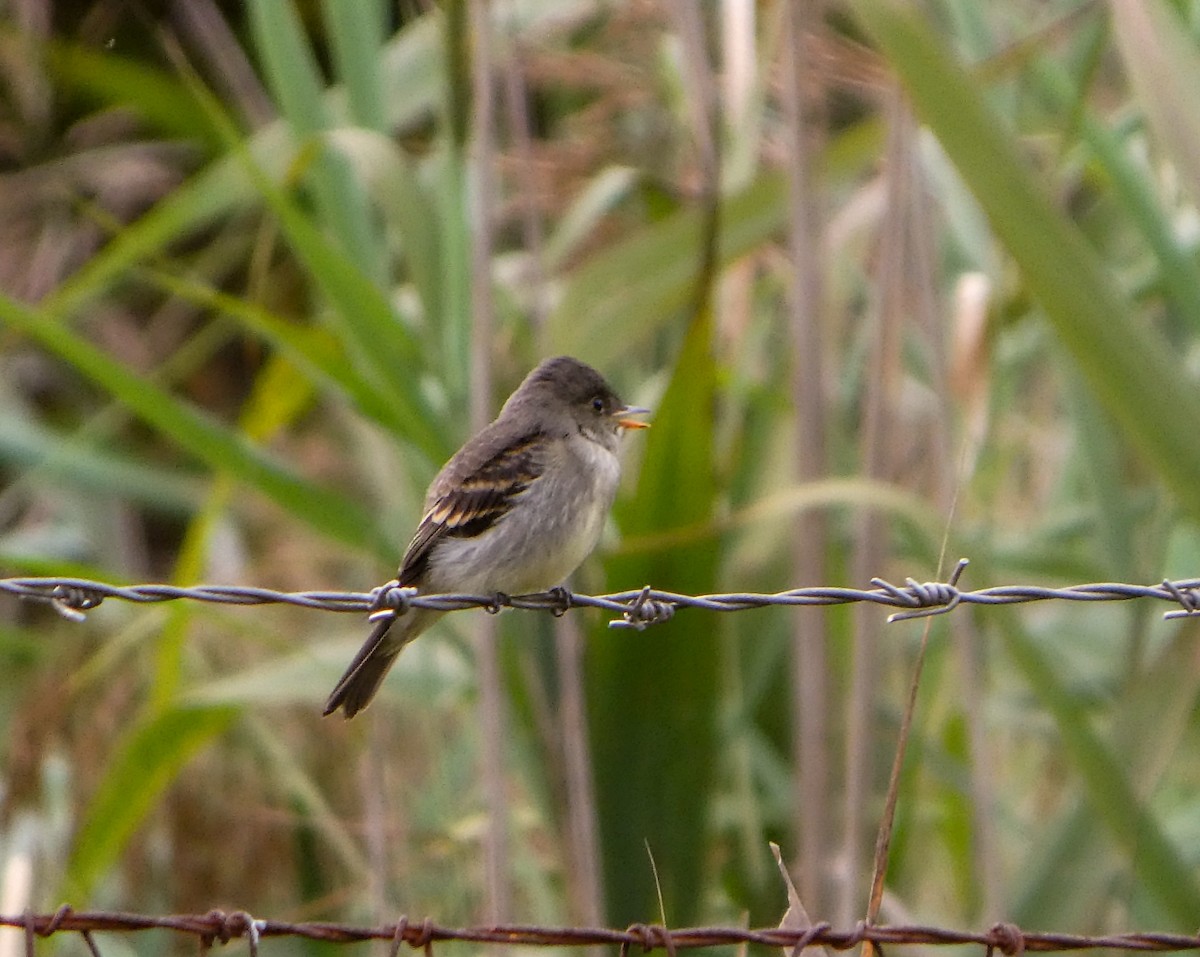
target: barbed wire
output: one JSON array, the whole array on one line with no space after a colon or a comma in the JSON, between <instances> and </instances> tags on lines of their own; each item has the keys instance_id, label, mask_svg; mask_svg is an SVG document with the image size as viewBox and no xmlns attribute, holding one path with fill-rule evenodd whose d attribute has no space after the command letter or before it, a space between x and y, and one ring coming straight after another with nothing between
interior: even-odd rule
<instances>
[{"instance_id":1,"label":"barbed wire","mask_svg":"<svg viewBox=\"0 0 1200 957\"><path fill-rule=\"evenodd\" d=\"M1200 578L1167 580L1155 585L1103 582L1056 588L1032 585L1006 585L962 591L957 583L969 560L961 559L947 582L919 582L909 577L901 587L878 577L871 580L872 590L829 586L802 587L774 593L739 592L693 596L654 589L648 585L640 589L595 596L558 589L525 595L449 593L424 595L393 580L366 593L337 591L282 592L264 588L217 585L180 586L161 584L122 586L72 577L24 577L0 579L0 592L49 604L71 620L83 620L84 614L109 598L138 603L156 603L182 599L221 604L249 605L284 604L332 612L370 613L372 619L398 614L411 607L447 612L480 607L493 614L504 608L547 611L559 616L572 608L597 608L620 615L609 626L640 629L668 620L681 608L728 612L775 606L826 606L866 602L905 609L888 617L893 621L946 613L962 604L1003 605L1048 601L1102 602L1154 599L1180 606L1163 614L1168 619L1200 615Z\"/></svg>"},{"instance_id":2,"label":"barbed wire","mask_svg":"<svg viewBox=\"0 0 1200 957\"><path fill-rule=\"evenodd\" d=\"M392 581L367 593L335 591L284 592L245 586L201 585L188 587L160 584L121 586L71 577L31 577L0 579L0 592L49 604L66 617L77 621L108 598L138 603L155 603L182 599L223 604L249 605L284 604L332 612L370 613L372 620L414 608L448 611L482 608L492 613L508 608L551 612L557 616L573 608L598 608L618 615L609 627L641 629L671 619L679 608L729 612L773 606L826 606L866 602L904 609L889 616L888 622L947 613L962 604L1005 605L1047 601L1101 602L1155 599L1179 606L1163 615L1168 619L1200 615L1200 578L1169 580L1153 585L1104 582L1057 588L1032 585L1005 585L965 591L956 584L969 561L961 559L947 582L919 582L909 577L902 586L874 577L871 589L822 586L797 588L770 594L745 592L691 596L648 587L596 596L560 589L525 595L485 594L423 594Z\"/></svg>"},{"instance_id":3,"label":"barbed wire","mask_svg":"<svg viewBox=\"0 0 1200 957\"><path fill-rule=\"evenodd\" d=\"M617 946L624 957L635 947L645 953L662 949L671 957L678 951L705 947L750 945L790 949L796 957L808 946L823 946L843 952L869 941L877 945L976 945L985 948L988 957L999 951L1007 957L1018 957L1026 952L1054 952L1103 948L1119 950L1169 952L1200 949L1200 936L1163 932L1141 932L1094 935L1025 931L1010 923L996 923L984 932L918 925L869 925L861 921L850 930L838 930L823 921L806 928L749 928L722 926L671 929L658 925L635 924L625 929L524 925L500 925L462 928L445 927L426 919L417 923L403 916L397 922L373 927L331 922L293 922L254 918L248 912L212 910L205 914L161 916L107 911L76 912L66 904L53 913L0 916L0 925L24 930L27 955L33 955L36 938L62 933L79 933L93 956L101 955L94 934L104 932L131 933L160 929L193 936L204 948L245 938L252 957L256 957L261 940L271 937L292 937L338 944L376 940L390 942L392 957L405 945L433 957L433 944L452 941L514 946L589 947L599 945Z\"/></svg>"}]
</instances>

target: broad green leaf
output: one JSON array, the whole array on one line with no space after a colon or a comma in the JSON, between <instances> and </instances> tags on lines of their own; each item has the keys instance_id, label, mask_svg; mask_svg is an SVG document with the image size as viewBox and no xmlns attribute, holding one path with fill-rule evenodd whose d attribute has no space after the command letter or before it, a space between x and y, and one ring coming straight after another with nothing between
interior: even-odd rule
<instances>
[{"instance_id":1,"label":"broad green leaf","mask_svg":"<svg viewBox=\"0 0 1200 957\"><path fill-rule=\"evenodd\" d=\"M709 805L716 763L718 643L715 629L706 616L680 616L645 633L604 629L589 640L585 667L594 773L609 919L617 924L661 920L653 870L647 855L647 843L660 879L667 924L686 924L699 916L705 883ZM716 368L711 349L712 325L706 310L691 323L667 390L649 432L634 499L618 508L618 521L625 533L644 535L694 526L713 517L716 494L713 440ZM718 548L712 540L613 558L607 563L608 587L623 589L648 585L690 593L707 593L715 587Z\"/></svg>"},{"instance_id":2,"label":"broad green leaf","mask_svg":"<svg viewBox=\"0 0 1200 957\"><path fill-rule=\"evenodd\" d=\"M227 729L237 715L236 708L175 708L136 725L115 747L102 780L84 813L73 843L62 888L57 899L79 902L88 902L98 881L117 863L134 833L180 772L193 757Z\"/></svg>"}]
</instances>

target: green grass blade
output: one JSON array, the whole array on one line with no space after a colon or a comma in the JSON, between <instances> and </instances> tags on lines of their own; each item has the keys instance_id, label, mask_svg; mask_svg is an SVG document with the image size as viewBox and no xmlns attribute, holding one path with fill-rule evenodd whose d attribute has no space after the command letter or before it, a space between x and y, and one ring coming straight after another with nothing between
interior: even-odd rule
<instances>
[{"instance_id":1,"label":"green grass blade","mask_svg":"<svg viewBox=\"0 0 1200 957\"><path fill-rule=\"evenodd\" d=\"M133 224L121 230L102 250L92 257L41 303L42 312L59 316L72 316L99 298L115 285L125 279L129 269L138 263L158 255L174 241L187 232L202 228L251 199L253 195L249 182L243 171L229 161L219 161L179 187ZM264 151L278 161L286 152L282 135L278 134L263 143L274 147Z\"/></svg>"},{"instance_id":2,"label":"green grass blade","mask_svg":"<svg viewBox=\"0 0 1200 957\"><path fill-rule=\"evenodd\" d=\"M1085 712L1062 682L1059 673L1034 640L1020 628L1017 617L996 608L998 623L1010 654L1042 704L1052 713L1063 740L1065 752L1081 774L1088 800L1096 814L1137 867L1137 881L1183 929L1194 926L1196 913L1200 912L1200 886L1156 820L1138 798L1132 786L1128 769L1122 765L1091 727Z\"/></svg>"},{"instance_id":3,"label":"green grass blade","mask_svg":"<svg viewBox=\"0 0 1200 957\"><path fill-rule=\"evenodd\" d=\"M123 277L128 268L163 250L169 243L227 213L253 202L256 198L242 163L231 157L216 162L175 191L134 224L126 228L66 282L43 306L68 315L86 306ZM404 96L389 97L385 104L387 125L392 129L404 128L432 115L439 104L441 50L436 16L418 18L388 43L380 58L381 86L404 91ZM276 180L282 179L294 154L284 123L279 121L254 134L248 145L258 165ZM121 84L80 69L77 80L93 93ZM552 21L552 11L521 21L536 31L543 20ZM191 96L188 111L203 110ZM336 89L327 96L331 105L339 99Z\"/></svg>"},{"instance_id":4,"label":"green grass blade","mask_svg":"<svg viewBox=\"0 0 1200 957\"><path fill-rule=\"evenodd\" d=\"M619 242L609 243L566 277L562 299L547 321L546 336L550 352L574 351L603 369L648 342L689 303L697 280L698 263L695 254L703 232L703 213L687 207L641 229ZM719 268L766 244L784 228L786 217L786 182L781 173L766 173L744 188L721 197L721 230L716 242ZM845 131L830 142L821 160L831 180L852 182L875 162L882 137L879 123L871 117ZM629 186L617 170L600 179L597 195L581 198L581 205L564 224L563 232L551 238L549 253L560 257L571 245L583 242L580 230L588 220L597 221L600 206Z\"/></svg>"},{"instance_id":5,"label":"green grass blade","mask_svg":"<svg viewBox=\"0 0 1200 957\"><path fill-rule=\"evenodd\" d=\"M573 351L602 368L611 365L627 351L650 340L693 297L700 265L696 252L704 229L704 213L689 207L596 254L570 277L561 303L549 317L546 330L551 351ZM783 227L786 211L784 178L777 173L761 176L746 189L723 200L721 212L722 229L718 242L719 265L723 266L766 241Z\"/></svg>"},{"instance_id":6,"label":"green grass blade","mask_svg":"<svg viewBox=\"0 0 1200 957\"><path fill-rule=\"evenodd\" d=\"M1200 52L1188 28L1172 5L1158 0L1117 0L1108 5L1112 19L1112 31L1127 74L1158 140L1166 149L1180 173L1180 183L1190 194L1193 202L1200 201L1200 116L1196 109L1196 92L1200 87Z\"/></svg>"},{"instance_id":7,"label":"green grass blade","mask_svg":"<svg viewBox=\"0 0 1200 957\"><path fill-rule=\"evenodd\" d=\"M215 145L215 137L206 117L193 98L178 80L146 65L109 52L99 53L71 44L53 42L47 45L47 63L63 89L80 91L103 104L117 103L135 111L153 127L169 135L211 141L208 145Z\"/></svg>"},{"instance_id":8,"label":"green grass blade","mask_svg":"<svg viewBox=\"0 0 1200 957\"><path fill-rule=\"evenodd\" d=\"M421 180L417 164L411 161L385 137L378 137L383 144L377 177L378 200L386 218L395 225L401 241L401 250L409 277L420 298L427 325L435 327L440 323L443 312L443 289L444 275L442 261L443 236L439 227L437 202Z\"/></svg>"},{"instance_id":9,"label":"green grass blade","mask_svg":"<svg viewBox=\"0 0 1200 957\"><path fill-rule=\"evenodd\" d=\"M332 126L326 106L324 84L292 0L256 0L249 5L250 20L268 84L286 119L301 141L311 141L316 151L305 177L314 197L318 217L338 239L343 250L377 286L383 283L386 271L380 253L382 246L371 218L365 194L348 161L320 136Z\"/></svg>"},{"instance_id":10,"label":"green grass blade","mask_svg":"<svg viewBox=\"0 0 1200 957\"><path fill-rule=\"evenodd\" d=\"M228 213L255 202L255 194L241 161L231 157L217 161L178 189L107 244L41 305L49 311L70 316L88 305L123 278L130 268L165 249L170 243ZM441 101L443 61L439 16L429 15L415 19L387 43L379 56L380 84L383 89L403 91L403 96L386 97L384 105L386 127L392 131L404 130L435 115ZM590 7L590 0L556 0L552 2L514 5L504 11L511 29L531 38ZM283 122L271 124L251 137L248 147L258 166L279 182L295 156ZM329 111L337 116L336 104L343 98L343 90L334 90L324 94ZM87 70L79 70L78 82L86 84L93 79ZM92 92L105 89L106 81L97 79ZM198 108L192 98L189 114Z\"/></svg>"},{"instance_id":11,"label":"green grass blade","mask_svg":"<svg viewBox=\"0 0 1200 957\"><path fill-rule=\"evenodd\" d=\"M325 90L319 67L307 41L304 29L292 0L253 0L248 5L249 21L256 49L260 55L262 72L284 117L300 138L324 131L329 125L327 107L323 97Z\"/></svg>"},{"instance_id":12,"label":"green grass blade","mask_svg":"<svg viewBox=\"0 0 1200 957\"><path fill-rule=\"evenodd\" d=\"M405 425L399 436L412 442L434 461L442 461L450 449L422 392L419 379L427 364L415 339L395 313L383 292L342 252L333 246L293 201L265 181L259 181L265 197L277 215L293 249L341 316L336 330L345 334L345 340L371 387L396 408L396 416Z\"/></svg>"},{"instance_id":13,"label":"green grass blade","mask_svg":"<svg viewBox=\"0 0 1200 957\"><path fill-rule=\"evenodd\" d=\"M1067 395L1078 430L1078 449L1081 470L1085 476L1095 500L1096 557L1106 570L1105 578L1120 581L1138 581L1142 576L1138 563L1136 507L1123 480L1128 452L1113 429L1111 418L1101 409L1076 375L1071 375Z\"/></svg>"},{"instance_id":14,"label":"green grass blade","mask_svg":"<svg viewBox=\"0 0 1200 957\"><path fill-rule=\"evenodd\" d=\"M1118 198L1146 239L1158 260L1164 287L1173 300L1180 317L1200 326L1200 267L1179 241L1143 170L1139 169L1115 133L1086 110L1080 118L1080 135L1108 177ZM1061 110L1071 106L1073 92L1065 70L1056 60L1046 59L1036 65L1034 72L1044 94L1054 107Z\"/></svg>"},{"instance_id":15,"label":"green grass blade","mask_svg":"<svg viewBox=\"0 0 1200 957\"><path fill-rule=\"evenodd\" d=\"M340 541L386 554L391 551L372 516L350 499L318 487L293 474L266 453L248 442L245 438L133 374L60 323L40 315L6 297L0 296L0 320L41 344L131 409L136 415L215 470L225 470L268 497L306 523Z\"/></svg>"},{"instance_id":16,"label":"green grass blade","mask_svg":"<svg viewBox=\"0 0 1200 957\"><path fill-rule=\"evenodd\" d=\"M115 747L104 776L83 816L76 834L58 899L85 903L90 899L98 881L116 864L133 834L191 758L226 730L238 713L235 708L217 708L173 709L140 723Z\"/></svg>"},{"instance_id":17,"label":"green grass blade","mask_svg":"<svg viewBox=\"0 0 1200 957\"><path fill-rule=\"evenodd\" d=\"M452 403L464 410L467 406L470 334L473 320L471 293L471 242L467 196L467 173L465 157L447 150L440 158L438 173L438 213L442 274L438 299L443 309L437 320L440 365L439 374Z\"/></svg>"},{"instance_id":18,"label":"green grass blade","mask_svg":"<svg viewBox=\"0 0 1200 957\"><path fill-rule=\"evenodd\" d=\"M272 346L297 366L311 382L323 385L354 403L359 412L398 434L406 434L410 427L399 410L369 385L346 360L343 352L335 338L324 328L299 325L241 298L224 293L202 283L152 270L142 270L148 281L170 294L232 318L251 334Z\"/></svg>"},{"instance_id":19,"label":"green grass blade","mask_svg":"<svg viewBox=\"0 0 1200 957\"><path fill-rule=\"evenodd\" d=\"M987 214L996 233L1021 268L1027 284L1077 364L1092 391L1194 516L1200 514L1200 501L1193 492L1200 486L1200 441L1191 423L1200 420L1200 398L1183 369L1152 330L1135 322L1128 302L1115 286L1110 273L1074 227L1051 206L1018 153L1014 141L986 105L975 83L954 61L919 13L912 7L889 0L854 0L852 5L903 80L916 107Z\"/></svg>"},{"instance_id":20,"label":"green grass blade","mask_svg":"<svg viewBox=\"0 0 1200 957\"><path fill-rule=\"evenodd\" d=\"M346 90L350 120L357 125L379 132L386 130L379 70L380 50L383 46L387 5L379 0L358 0L353 5L337 0L323 0L322 6L337 73Z\"/></svg>"},{"instance_id":21,"label":"green grass blade","mask_svg":"<svg viewBox=\"0 0 1200 957\"><path fill-rule=\"evenodd\" d=\"M337 244L329 240L294 199L287 195L258 164L223 113L219 103L197 86L194 93L207 104L216 127L220 130L231 152L244 164L250 179L276 216L292 248L334 308L330 323L370 386L379 392L381 399L397 408L397 419L405 425L399 436L411 441L434 461L440 461L448 454L447 443L438 428L420 387L420 376L426 362L413 335L393 310L381 284L373 282Z\"/></svg>"},{"instance_id":22,"label":"green grass blade","mask_svg":"<svg viewBox=\"0 0 1200 957\"><path fill-rule=\"evenodd\" d=\"M1111 850L1096 841L1096 814L1088 801L1081 798L1072 801L1067 809L1049 822L1044 822L1036 836L1032 852L1022 863L1020 879L1014 888L1007 915L1019 926L1063 927L1086 926L1092 919L1099 901L1110 887L1114 868Z\"/></svg>"},{"instance_id":23,"label":"green grass blade","mask_svg":"<svg viewBox=\"0 0 1200 957\"><path fill-rule=\"evenodd\" d=\"M188 475L149 466L92 446L87 435L65 435L50 430L29 417L0 412L0 461L23 470L36 470L40 481L47 480L77 487L91 496L110 496L143 505L156 511L179 515L189 514L195 510L202 494L204 481L200 475Z\"/></svg>"}]
</instances>

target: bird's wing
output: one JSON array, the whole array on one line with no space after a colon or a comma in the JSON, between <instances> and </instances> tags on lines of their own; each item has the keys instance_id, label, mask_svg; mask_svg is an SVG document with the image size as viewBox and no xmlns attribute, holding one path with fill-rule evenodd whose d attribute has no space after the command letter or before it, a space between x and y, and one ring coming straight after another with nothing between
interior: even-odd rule
<instances>
[{"instance_id":1,"label":"bird's wing","mask_svg":"<svg viewBox=\"0 0 1200 957\"><path fill-rule=\"evenodd\" d=\"M538 451L543 446L541 433L524 434L515 440L496 441L500 436L485 431L465 446L446 466L434 481L427 498L426 511L407 550L399 571L398 580L401 586L420 585L432 552L438 542L447 537L475 537L490 528L514 506L516 497L541 475L546 466L545 456Z\"/></svg>"}]
</instances>

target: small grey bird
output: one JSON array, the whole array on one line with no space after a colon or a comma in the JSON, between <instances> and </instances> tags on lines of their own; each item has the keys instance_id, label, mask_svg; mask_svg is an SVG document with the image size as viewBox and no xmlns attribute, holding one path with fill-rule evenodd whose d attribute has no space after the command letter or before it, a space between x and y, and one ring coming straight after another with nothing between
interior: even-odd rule
<instances>
[{"instance_id":1,"label":"small grey bird","mask_svg":"<svg viewBox=\"0 0 1200 957\"><path fill-rule=\"evenodd\" d=\"M563 356L542 361L505 403L497 419L468 441L444 466L427 491L424 515L406 552L397 577L399 585L415 587L423 593L524 594L559 585L595 548L619 482L618 445L623 430L649 427L628 416L649 411L625 405L598 372L574 358ZM327 716L341 708L348 719L367 706L401 650L440 617L441 612L411 609L380 620L332 692L323 712Z\"/></svg>"}]
</instances>

